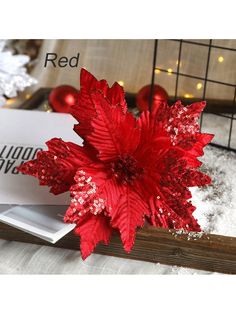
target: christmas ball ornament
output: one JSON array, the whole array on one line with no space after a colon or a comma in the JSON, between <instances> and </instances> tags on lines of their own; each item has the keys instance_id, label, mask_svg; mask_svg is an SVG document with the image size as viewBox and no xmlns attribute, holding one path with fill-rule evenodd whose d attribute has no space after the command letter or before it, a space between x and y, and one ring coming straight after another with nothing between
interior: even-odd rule
<instances>
[{"instance_id":1,"label":"christmas ball ornament","mask_svg":"<svg viewBox=\"0 0 236 314\"><path fill-rule=\"evenodd\" d=\"M140 111L148 110L149 106L150 97L151 91L151 85L147 85L140 89L140 90L137 94L136 100L137 106ZM155 84L153 88L153 97L152 108L154 108L158 106L162 103L166 104L168 99L168 94L164 88L159 85L157 85Z\"/></svg>"},{"instance_id":2,"label":"christmas ball ornament","mask_svg":"<svg viewBox=\"0 0 236 314\"><path fill-rule=\"evenodd\" d=\"M67 85L62 85L53 89L49 95L49 103L56 112L66 113L70 113L71 109L72 106L76 104L77 99L78 95L78 90L71 86Z\"/></svg>"}]
</instances>

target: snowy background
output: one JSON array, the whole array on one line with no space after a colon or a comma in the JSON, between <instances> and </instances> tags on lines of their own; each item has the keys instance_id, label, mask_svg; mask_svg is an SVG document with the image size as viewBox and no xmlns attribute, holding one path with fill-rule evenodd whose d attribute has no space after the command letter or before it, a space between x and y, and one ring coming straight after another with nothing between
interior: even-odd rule
<instances>
[{"instance_id":1,"label":"snowy background","mask_svg":"<svg viewBox=\"0 0 236 314\"><path fill-rule=\"evenodd\" d=\"M205 148L205 155L201 159L203 162L202 171L210 175L212 179L212 185L200 188L192 188L191 190L193 195L192 202L197 208L194 215L198 220L202 228L205 232L230 236L236 236L236 177L235 179L236 171L236 155L234 152L230 152L210 146Z\"/></svg>"}]
</instances>

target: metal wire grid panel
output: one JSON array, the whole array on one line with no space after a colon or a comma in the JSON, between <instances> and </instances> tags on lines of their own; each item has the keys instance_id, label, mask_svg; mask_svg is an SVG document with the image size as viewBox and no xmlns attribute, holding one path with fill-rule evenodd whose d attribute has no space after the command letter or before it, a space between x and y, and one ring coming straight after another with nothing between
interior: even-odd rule
<instances>
[{"instance_id":1,"label":"metal wire grid panel","mask_svg":"<svg viewBox=\"0 0 236 314\"><path fill-rule=\"evenodd\" d=\"M235 82L231 83L213 79L209 77L209 66L211 61L212 51L214 49L218 49L218 51L230 51L235 54L236 59L236 49L234 48L221 46L213 44L213 40L211 40L207 43L189 40L167 40L178 43L178 59L176 62L176 71L171 70L171 75L175 76L174 100L180 99L186 101L183 97L179 96L178 92L179 88L179 81L181 77L203 81L203 86L202 96L197 98L197 100L206 100L207 104L210 100L206 96L209 83L213 83L217 86L227 86L233 90L232 94L233 98L227 101L229 105L226 113L221 108L221 112L212 112L210 117L208 113L203 112L201 116L200 123L201 130L204 132L203 124L205 120L211 118L211 120L219 135L221 134L221 128L224 128L225 139L221 143L220 136L214 142L214 139L211 145L227 149L228 150L236 152L236 145L231 142L234 135L234 141L236 144L236 87ZM186 45L192 45L193 49L196 46L206 47L207 51L204 73L202 76L193 75L187 72L181 71L180 67L182 60L182 56L183 46ZM155 74L156 71L164 73L168 73L170 69L159 67L157 65L159 54L158 48L160 40L155 40L154 43L153 60L151 84L150 107L151 107L153 98L154 84L159 82ZM225 119L224 123L217 125L214 116L221 117ZM236 71L234 75L236 80ZM236 66L234 63L232 67ZM236 70L234 67L232 71Z\"/></svg>"}]
</instances>

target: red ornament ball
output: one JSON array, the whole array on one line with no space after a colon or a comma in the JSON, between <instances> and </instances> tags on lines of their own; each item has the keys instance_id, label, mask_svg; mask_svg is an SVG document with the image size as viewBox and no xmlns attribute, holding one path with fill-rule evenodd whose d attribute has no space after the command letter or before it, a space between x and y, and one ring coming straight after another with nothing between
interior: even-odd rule
<instances>
[{"instance_id":1,"label":"red ornament ball","mask_svg":"<svg viewBox=\"0 0 236 314\"><path fill-rule=\"evenodd\" d=\"M71 107L72 106L76 103L78 95L78 90L71 86L67 85L62 85L55 88L50 92L49 97L49 103L52 107L54 111L64 113L70 113Z\"/></svg>"},{"instance_id":2,"label":"red ornament ball","mask_svg":"<svg viewBox=\"0 0 236 314\"><path fill-rule=\"evenodd\" d=\"M145 85L138 93L136 99L137 106L140 111L148 110L149 106L150 97L151 89L151 85ZM153 95L153 99L152 106L153 110L156 106L158 106L162 103L167 103L168 99L168 94L164 88L159 85L154 84Z\"/></svg>"}]
</instances>

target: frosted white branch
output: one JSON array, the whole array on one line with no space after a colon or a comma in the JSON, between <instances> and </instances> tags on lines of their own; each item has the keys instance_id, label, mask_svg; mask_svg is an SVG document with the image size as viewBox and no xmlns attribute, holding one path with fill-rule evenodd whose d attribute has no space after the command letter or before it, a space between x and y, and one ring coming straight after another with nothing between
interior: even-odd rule
<instances>
[{"instance_id":1,"label":"frosted white branch","mask_svg":"<svg viewBox=\"0 0 236 314\"><path fill-rule=\"evenodd\" d=\"M9 51L5 51L6 40L0 40L0 106L4 105L6 101L6 97L11 98L16 97L18 92L24 90L25 88L37 83L37 80L28 75L25 66L31 59L26 55L14 55Z\"/></svg>"}]
</instances>

